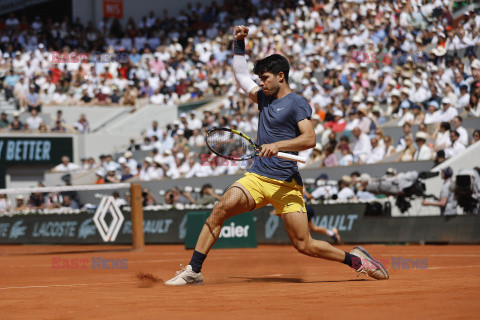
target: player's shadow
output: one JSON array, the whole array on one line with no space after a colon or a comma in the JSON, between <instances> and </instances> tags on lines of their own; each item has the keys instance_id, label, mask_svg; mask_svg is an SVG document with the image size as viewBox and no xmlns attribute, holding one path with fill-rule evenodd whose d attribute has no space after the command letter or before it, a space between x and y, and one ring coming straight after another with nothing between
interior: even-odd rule
<instances>
[{"instance_id":1,"label":"player's shadow","mask_svg":"<svg viewBox=\"0 0 480 320\"><path fill-rule=\"evenodd\" d=\"M234 279L238 279L245 280L241 282L267 283L335 283L359 281L369 281L366 279L359 279L337 280L327 280L311 281L303 280L302 278L292 277L228 277Z\"/></svg>"}]
</instances>

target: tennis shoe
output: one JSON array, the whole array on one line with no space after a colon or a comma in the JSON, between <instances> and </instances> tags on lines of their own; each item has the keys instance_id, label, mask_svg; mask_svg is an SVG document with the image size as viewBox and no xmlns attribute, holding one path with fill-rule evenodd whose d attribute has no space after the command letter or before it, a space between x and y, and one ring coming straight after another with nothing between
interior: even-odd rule
<instances>
[{"instance_id":1,"label":"tennis shoe","mask_svg":"<svg viewBox=\"0 0 480 320\"><path fill-rule=\"evenodd\" d=\"M193 271L191 265L186 265L188 266L184 267L181 265L181 270L177 271L175 277L165 282L164 284L170 286L196 285L203 284L203 277L201 273L202 272L197 273Z\"/></svg>"},{"instance_id":2,"label":"tennis shoe","mask_svg":"<svg viewBox=\"0 0 480 320\"><path fill-rule=\"evenodd\" d=\"M357 245L350 253L360 258L362 263L361 267L355 271L359 272L357 276L363 273L373 278L380 280L384 280L389 279L389 275L387 271L382 264L378 261L374 259L370 255L365 249Z\"/></svg>"}]
</instances>

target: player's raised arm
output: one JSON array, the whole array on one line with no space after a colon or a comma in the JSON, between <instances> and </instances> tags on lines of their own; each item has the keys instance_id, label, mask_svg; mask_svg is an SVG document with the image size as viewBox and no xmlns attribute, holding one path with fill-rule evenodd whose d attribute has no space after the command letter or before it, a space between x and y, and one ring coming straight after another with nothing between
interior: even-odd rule
<instances>
[{"instance_id":1,"label":"player's raised arm","mask_svg":"<svg viewBox=\"0 0 480 320\"><path fill-rule=\"evenodd\" d=\"M245 38L248 34L249 29L244 26L235 26L234 52L234 56L232 64L232 67L235 79L238 85L245 93L249 95L250 99L256 103L258 103L257 98L257 93L260 88L251 78L248 71L248 65L245 56Z\"/></svg>"}]
</instances>

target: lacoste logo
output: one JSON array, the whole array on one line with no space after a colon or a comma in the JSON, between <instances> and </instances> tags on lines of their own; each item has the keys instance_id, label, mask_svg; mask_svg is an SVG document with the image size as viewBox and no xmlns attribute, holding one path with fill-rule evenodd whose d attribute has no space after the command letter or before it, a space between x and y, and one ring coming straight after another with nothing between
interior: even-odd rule
<instances>
[{"instance_id":1,"label":"lacoste logo","mask_svg":"<svg viewBox=\"0 0 480 320\"><path fill-rule=\"evenodd\" d=\"M277 111L283 110L285 108L277 108Z\"/></svg>"}]
</instances>

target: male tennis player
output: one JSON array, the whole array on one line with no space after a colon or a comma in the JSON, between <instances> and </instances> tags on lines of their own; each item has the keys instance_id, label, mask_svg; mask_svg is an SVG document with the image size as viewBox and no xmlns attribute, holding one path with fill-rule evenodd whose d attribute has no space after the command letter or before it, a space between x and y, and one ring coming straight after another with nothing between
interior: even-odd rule
<instances>
[{"instance_id":1,"label":"male tennis player","mask_svg":"<svg viewBox=\"0 0 480 320\"><path fill-rule=\"evenodd\" d=\"M364 273L376 279L388 279L388 273L381 263L375 260L362 247L356 247L349 253L334 247L326 242L315 240L310 236L305 206L302 194L303 184L296 163L292 161L281 159L274 156L280 151L295 153L316 146L316 138L311 120L311 108L305 99L291 91L288 83L289 63L282 55L274 54L256 62L254 69L260 80L260 87L250 78L245 53L245 38L248 34L248 28L239 25L235 29L233 71L237 83L251 100L258 104L259 112L259 121L257 141L262 147L259 157L255 158L253 165L243 177L231 185L213 209L200 234L190 263L164 284L177 286L191 284L203 284L203 278L201 271L202 265L210 249L219 237L224 221L233 216L259 208L271 203L278 215L282 216L287 233L293 245L300 253L314 257L340 262L348 265L360 273Z\"/></svg>"}]
</instances>

